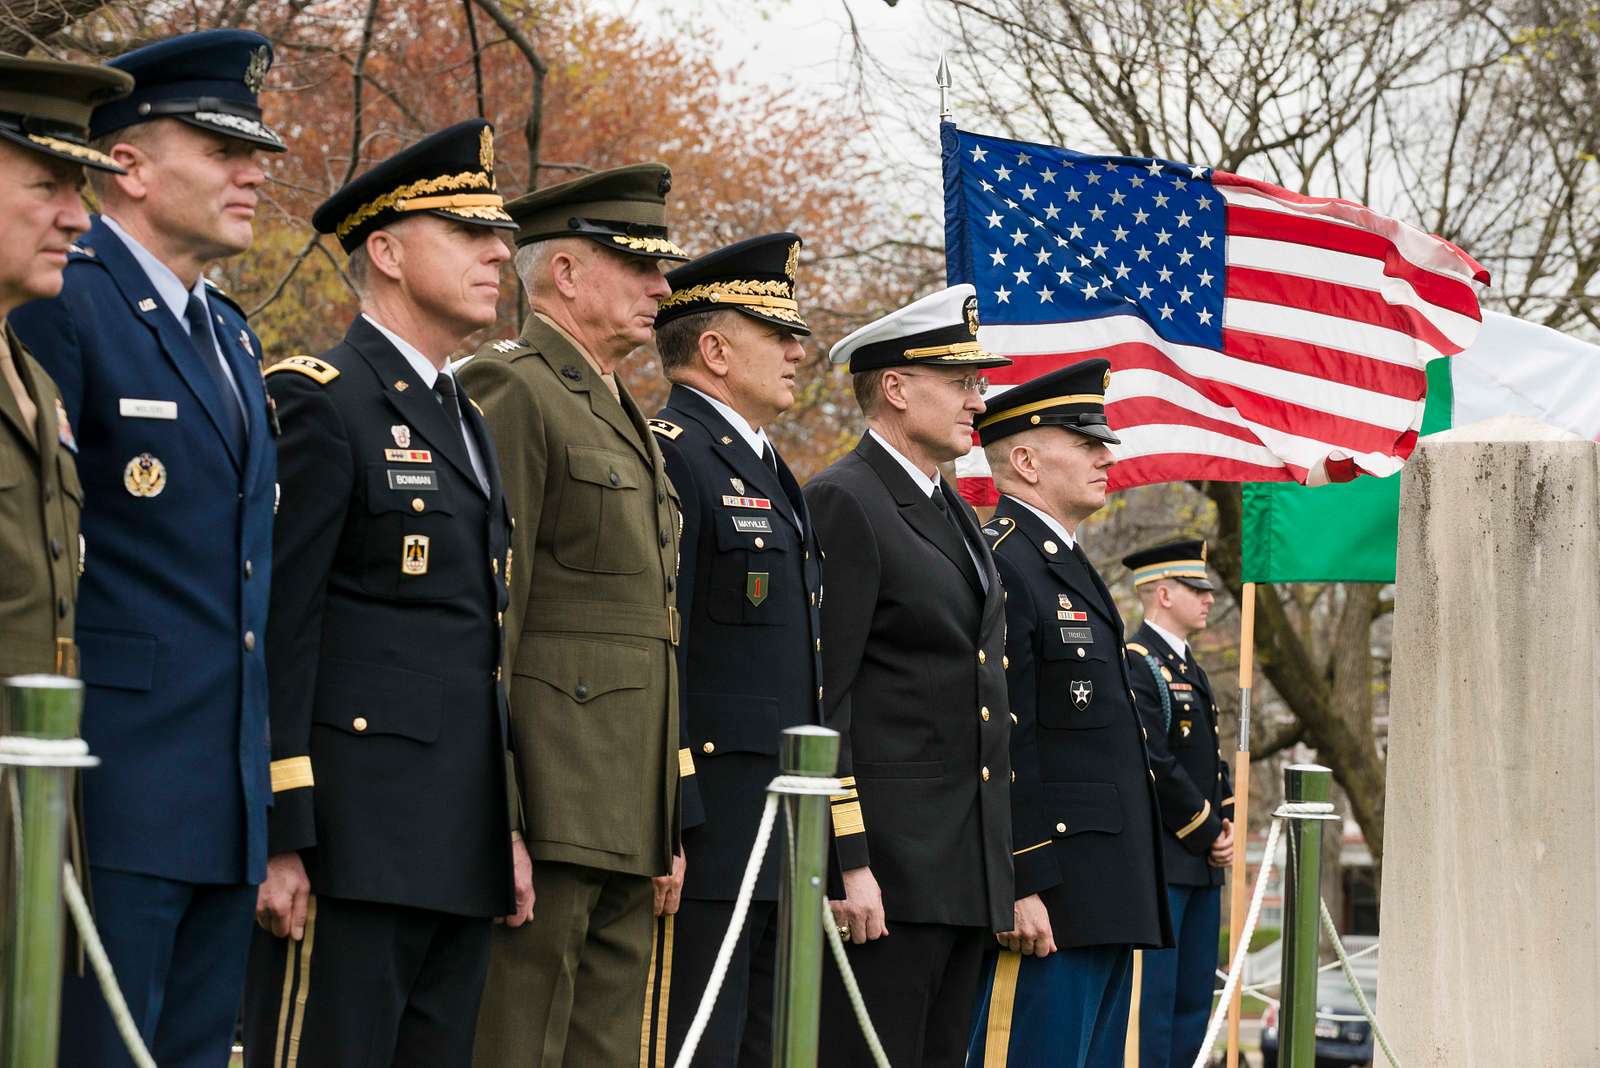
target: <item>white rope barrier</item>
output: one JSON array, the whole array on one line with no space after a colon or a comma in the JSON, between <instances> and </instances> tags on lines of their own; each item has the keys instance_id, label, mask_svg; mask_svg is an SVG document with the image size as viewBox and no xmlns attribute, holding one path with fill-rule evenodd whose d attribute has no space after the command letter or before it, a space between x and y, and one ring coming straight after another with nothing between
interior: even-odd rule
<instances>
[{"instance_id":1,"label":"white rope barrier","mask_svg":"<svg viewBox=\"0 0 1600 1068\"><path fill-rule=\"evenodd\" d=\"M1374 1037L1393 1068L1400 1068L1400 1064L1391 1049L1366 998L1349 965L1351 957L1347 956L1325 901L1320 900L1320 910L1322 925L1332 944L1338 959L1338 964L1356 998L1364 1018L1372 1028Z\"/></svg>"},{"instance_id":2,"label":"white rope barrier","mask_svg":"<svg viewBox=\"0 0 1600 1068\"><path fill-rule=\"evenodd\" d=\"M22 736L0 736L0 766L74 768L97 765L98 759L90 756L87 743L81 738L52 739Z\"/></svg>"},{"instance_id":3,"label":"white rope barrier","mask_svg":"<svg viewBox=\"0 0 1600 1068\"><path fill-rule=\"evenodd\" d=\"M158 1068L145 1045L125 1001L81 890L70 864L63 864L63 891L68 909L77 927L88 957L118 1032L137 1068Z\"/></svg>"},{"instance_id":4,"label":"white rope barrier","mask_svg":"<svg viewBox=\"0 0 1600 1068\"><path fill-rule=\"evenodd\" d=\"M829 902L825 899L823 903L823 926L835 961L838 967L849 1000L877 1068L890 1068L890 1064L873 1025L848 960L841 936L834 921Z\"/></svg>"},{"instance_id":5,"label":"white rope barrier","mask_svg":"<svg viewBox=\"0 0 1600 1068\"><path fill-rule=\"evenodd\" d=\"M1234 953L1220 999L1212 1014L1200 1049L1191 1068L1204 1068L1218 1036L1222 1022L1227 1014L1232 992L1242 973L1244 959L1259 916L1283 821L1275 818L1270 827L1262 863L1252 895L1238 944L1234 949Z\"/></svg>"}]
</instances>

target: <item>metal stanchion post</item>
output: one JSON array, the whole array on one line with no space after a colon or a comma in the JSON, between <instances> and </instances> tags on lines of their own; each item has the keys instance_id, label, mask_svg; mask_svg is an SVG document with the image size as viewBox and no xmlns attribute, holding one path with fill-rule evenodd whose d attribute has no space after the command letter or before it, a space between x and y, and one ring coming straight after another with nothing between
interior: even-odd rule
<instances>
[{"instance_id":1,"label":"metal stanchion post","mask_svg":"<svg viewBox=\"0 0 1600 1068\"><path fill-rule=\"evenodd\" d=\"M792 836L785 844L785 870L780 903L780 929L783 933L778 950L775 983L773 1063L776 1068L812 1068L817 1064L823 936L822 913L826 873L826 841L830 807L827 795L786 795L781 802L787 807ZM783 731L781 767L785 775L831 778L836 772L840 737L834 730L813 726L799 726Z\"/></svg>"},{"instance_id":2,"label":"metal stanchion post","mask_svg":"<svg viewBox=\"0 0 1600 1068\"><path fill-rule=\"evenodd\" d=\"M1324 823L1341 819L1331 812L1296 811L1295 805L1326 805L1330 795L1331 771L1318 765L1291 765L1284 770L1287 859L1284 869L1285 878L1280 1020L1280 1063L1289 1068L1313 1068L1316 1062L1315 1022L1317 995L1322 833Z\"/></svg>"}]
</instances>

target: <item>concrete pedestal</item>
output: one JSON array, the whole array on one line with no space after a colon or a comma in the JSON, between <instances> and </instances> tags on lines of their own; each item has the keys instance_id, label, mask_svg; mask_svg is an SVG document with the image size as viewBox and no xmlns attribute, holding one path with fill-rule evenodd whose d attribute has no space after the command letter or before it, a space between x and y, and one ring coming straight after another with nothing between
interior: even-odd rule
<instances>
[{"instance_id":1,"label":"concrete pedestal","mask_svg":"<svg viewBox=\"0 0 1600 1068\"><path fill-rule=\"evenodd\" d=\"M1404 470L1401 508L1381 923L1378 1017L1406 1068L1485 1065L1600 1066L1600 446L1527 420L1504 418L1426 438Z\"/></svg>"}]
</instances>

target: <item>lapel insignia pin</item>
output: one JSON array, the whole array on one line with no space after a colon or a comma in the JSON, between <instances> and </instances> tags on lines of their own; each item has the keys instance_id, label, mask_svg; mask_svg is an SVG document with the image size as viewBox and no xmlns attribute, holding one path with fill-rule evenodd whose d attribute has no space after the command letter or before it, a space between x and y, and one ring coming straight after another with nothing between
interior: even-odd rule
<instances>
[{"instance_id":1,"label":"lapel insignia pin","mask_svg":"<svg viewBox=\"0 0 1600 1068\"><path fill-rule=\"evenodd\" d=\"M250 342L248 331L242 328L239 333L239 341L245 352L253 358L258 358Z\"/></svg>"},{"instance_id":2,"label":"lapel insignia pin","mask_svg":"<svg viewBox=\"0 0 1600 1068\"><path fill-rule=\"evenodd\" d=\"M513 339L502 339L492 342L492 348L496 351L503 353L514 351L520 347L520 342Z\"/></svg>"},{"instance_id":3,"label":"lapel insignia pin","mask_svg":"<svg viewBox=\"0 0 1600 1068\"><path fill-rule=\"evenodd\" d=\"M139 301L137 306L140 311L145 312L155 311L157 305L156 301L152 298L147 297Z\"/></svg>"},{"instance_id":4,"label":"lapel insignia pin","mask_svg":"<svg viewBox=\"0 0 1600 1068\"><path fill-rule=\"evenodd\" d=\"M396 446L402 449L409 449L411 442L411 431L408 425L402 424L390 426L391 433Z\"/></svg>"},{"instance_id":5,"label":"lapel insignia pin","mask_svg":"<svg viewBox=\"0 0 1600 1068\"><path fill-rule=\"evenodd\" d=\"M564 365L560 372L563 377L575 382L582 382L582 374L577 368L571 365Z\"/></svg>"},{"instance_id":6,"label":"lapel insignia pin","mask_svg":"<svg viewBox=\"0 0 1600 1068\"><path fill-rule=\"evenodd\" d=\"M412 534L404 536L402 563L402 574L416 576L424 575L428 572L430 538L425 535Z\"/></svg>"},{"instance_id":7,"label":"lapel insignia pin","mask_svg":"<svg viewBox=\"0 0 1600 1068\"><path fill-rule=\"evenodd\" d=\"M409 383L402 379L403 380L397 380L394 384L394 389L398 392L405 392L409 387Z\"/></svg>"},{"instance_id":8,"label":"lapel insignia pin","mask_svg":"<svg viewBox=\"0 0 1600 1068\"><path fill-rule=\"evenodd\" d=\"M721 437L720 442L725 445L732 444L733 440L731 436L725 435Z\"/></svg>"},{"instance_id":9,"label":"lapel insignia pin","mask_svg":"<svg viewBox=\"0 0 1600 1068\"><path fill-rule=\"evenodd\" d=\"M745 492L745 484L740 478L730 478L730 483L737 495L744 496Z\"/></svg>"},{"instance_id":10,"label":"lapel insignia pin","mask_svg":"<svg viewBox=\"0 0 1600 1068\"><path fill-rule=\"evenodd\" d=\"M157 458L146 452L130 460L124 469L124 485L128 492L135 497L152 498L159 495L164 490L167 480L167 473L164 464Z\"/></svg>"}]
</instances>

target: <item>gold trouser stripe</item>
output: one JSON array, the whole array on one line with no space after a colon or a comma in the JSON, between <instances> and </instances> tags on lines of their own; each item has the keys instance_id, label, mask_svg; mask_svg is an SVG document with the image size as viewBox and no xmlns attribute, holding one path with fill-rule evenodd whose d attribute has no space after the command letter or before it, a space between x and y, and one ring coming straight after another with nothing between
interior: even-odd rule
<instances>
[{"instance_id":1,"label":"gold trouser stripe","mask_svg":"<svg viewBox=\"0 0 1600 1068\"><path fill-rule=\"evenodd\" d=\"M310 756L297 756L270 762L271 789L273 793L315 785Z\"/></svg>"},{"instance_id":2,"label":"gold trouser stripe","mask_svg":"<svg viewBox=\"0 0 1600 1068\"><path fill-rule=\"evenodd\" d=\"M314 941L317 897L313 894L308 897L304 937L299 943L287 938L284 971L284 983L280 1005L280 1015L274 1047L274 1063L286 1068L296 1068L305 1007L309 990L309 974Z\"/></svg>"},{"instance_id":3,"label":"gold trouser stripe","mask_svg":"<svg viewBox=\"0 0 1600 1068\"><path fill-rule=\"evenodd\" d=\"M1210 815L1211 809L1210 801L1206 799L1201 810L1193 817L1191 821L1175 833L1175 838L1182 839L1202 825Z\"/></svg>"},{"instance_id":4,"label":"gold trouser stripe","mask_svg":"<svg viewBox=\"0 0 1600 1068\"><path fill-rule=\"evenodd\" d=\"M988 1010L984 1050L983 1068L1003 1068L1007 1065L1018 974L1021 957L1019 953L1002 949L998 955Z\"/></svg>"},{"instance_id":5,"label":"gold trouser stripe","mask_svg":"<svg viewBox=\"0 0 1600 1068\"><path fill-rule=\"evenodd\" d=\"M1142 950L1133 951L1131 997L1124 1056L1124 1068L1140 1068L1140 1005L1142 990Z\"/></svg>"},{"instance_id":6,"label":"gold trouser stripe","mask_svg":"<svg viewBox=\"0 0 1600 1068\"><path fill-rule=\"evenodd\" d=\"M669 1006L674 917L669 915L656 919L653 935L642 1019L640 1047L640 1068L666 1068L667 1017ZM658 1002L656 996L658 960L661 974ZM659 1014L654 1010L659 1003Z\"/></svg>"}]
</instances>

